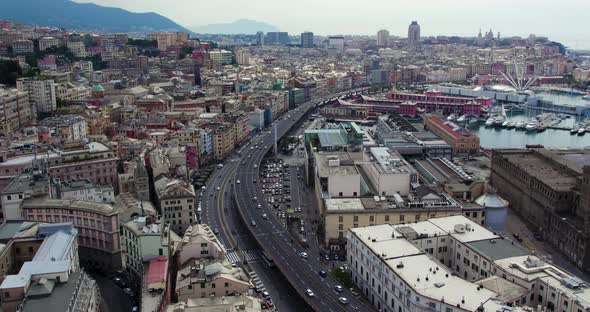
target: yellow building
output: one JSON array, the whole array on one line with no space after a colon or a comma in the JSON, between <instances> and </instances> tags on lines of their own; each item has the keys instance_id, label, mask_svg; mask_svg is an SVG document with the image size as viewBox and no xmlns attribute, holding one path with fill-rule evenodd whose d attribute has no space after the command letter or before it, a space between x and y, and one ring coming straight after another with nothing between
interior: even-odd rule
<instances>
[{"instance_id":1,"label":"yellow building","mask_svg":"<svg viewBox=\"0 0 590 312\"><path fill-rule=\"evenodd\" d=\"M219 124L214 127L213 132L212 138L213 146L213 154L216 160L221 160L223 159L232 152L235 146L235 141L236 137L235 128L230 124Z\"/></svg>"},{"instance_id":2,"label":"yellow building","mask_svg":"<svg viewBox=\"0 0 590 312\"><path fill-rule=\"evenodd\" d=\"M373 198L334 198L325 200L324 228L325 232L325 244L333 250L343 249L346 245L346 234L349 228L353 228L385 224L407 224L434 218L459 215L463 215L480 224L484 223L485 215L483 206L473 205L462 207L442 195L430 193L421 198L405 199L400 196L395 196L391 199L377 200Z\"/></svg>"},{"instance_id":3,"label":"yellow building","mask_svg":"<svg viewBox=\"0 0 590 312\"><path fill-rule=\"evenodd\" d=\"M438 117L430 117L425 120L425 128L441 138L450 145L453 151L453 154L470 154L478 152L480 149L480 139L475 135L464 128L455 128L446 123Z\"/></svg>"}]
</instances>

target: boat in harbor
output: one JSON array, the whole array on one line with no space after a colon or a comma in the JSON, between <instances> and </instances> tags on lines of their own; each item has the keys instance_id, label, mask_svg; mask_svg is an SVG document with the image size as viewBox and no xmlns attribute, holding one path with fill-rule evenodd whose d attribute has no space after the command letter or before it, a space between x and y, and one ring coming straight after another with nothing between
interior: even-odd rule
<instances>
[{"instance_id":1,"label":"boat in harbor","mask_svg":"<svg viewBox=\"0 0 590 312\"><path fill-rule=\"evenodd\" d=\"M540 124L538 121L533 119L526 124L525 129L527 131L535 131L539 128Z\"/></svg>"},{"instance_id":2,"label":"boat in harbor","mask_svg":"<svg viewBox=\"0 0 590 312\"><path fill-rule=\"evenodd\" d=\"M587 94L581 98L585 99L583 100L590 100L590 94Z\"/></svg>"},{"instance_id":3,"label":"boat in harbor","mask_svg":"<svg viewBox=\"0 0 590 312\"><path fill-rule=\"evenodd\" d=\"M507 126L508 130L509 129L515 128L517 122L513 121L510 121Z\"/></svg>"},{"instance_id":4,"label":"boat in harbor","mask_svg":"<svg viewBox=\"0 0 590 312\"><path fill-rule=\"evenodd\" d=\"M537 129L537 132L542 132L546 130L546 126L541 124Z\"/></svg>"},{"instance_id":5,"label":"boat in harbor","mask_svg":"<svg viewBox=\"0 0 590 312\"><path fill-rule=\"evenodd\" d=\"M508 104L504 106L507 111L514 112L522 112L524 111L524 107L520 105L516 104Z\"/></svg>"},{"instance_id":6,"label":"boat in harbor","mask_svg":"<svg viewBox=\"0 0 590 312\"><path fill-rule=\"evenodd\" d=\"M475 124L479 122L479 119L476 117L471 117L469 120L469 124Z\"/></svg>"},{"instance_id":7,"label":"boat in harbor","mask_svg":"<svg viewBox=\"0 0 590 312\"><path fill-rule=\"evenodd\" d=\"M582 125L580 124L575 126L570 130L570 134L572 134L573 135L578 133L578 129L579 131L581 127L582 129Z\"/></svg>"},{"instance_id":8,"label":"boat in harbor","mask_svg":"<svg viewBox=\"0 0 590 312\"><path fill-rule=\"evenodd\" d=\"M586 130L584 127L582 127L578 130L577 134L580 135L580 136L585 134Z\"/></svg>"},{"instance_id":9,"label":"boat in harbor","mask_svg":"<svg viewBox=\"0 0 590 312\"><path fill-rule=\"evenodd\" d=\"M494 125L494 117L491 117L486 120L485 125L486 127L490 127Z\"/></svg>"},{"instance_id":10,"label":"boat in harbor","mask_svg":"<svg viewBox=\"0 0 590 312\"><path fill-rule=\"evenodd\" d=\"M500 115L501 116L498 116L494 117L493 121L493 125L496 126L502 126L504 122L506 119L505 117Z\"/></svg>"},{"instance_id":11,"label":"boat in harbor","mask_svg":"<svg viewBox=\"0 0 590 312\"><path fill-rule=\"evenodd\" d=\"M505 120L502 124L501 126L504 128L507 128L510 123L510 122L509 120Z\"/></svg>"},{"instance_id":12,"label":"boat in harbor","mask_svg":"<svg viewBox=\"0 0 590 312\"><path fill-rule=\"evenodd\" d=\"M523 120L516 122L515 127L517 129L524 129L524 128L526 125L526 121L521 121Z\"/></svg>"},{"instance_id":13,"label":"boat in harbor","mask_svg":"<svg viewBox=\"0 0 590 312\"><path fill-rule=\"evenodd\" d=\"M453 114L450 114L447 118L448 121L454 121L456 119L456 115L452 113Z\"/></svg>"},{"instance_id":14,"label":"boat in harbor","mask_svg":"<svg viewBox=\"0 0 590 312\"><path fill-rule=\"evenodd\" d=\"M461 115L456 121L460 123L462 123L466 121L467 120L467 116L465 115Z\"/></svg>"}]
</instances>

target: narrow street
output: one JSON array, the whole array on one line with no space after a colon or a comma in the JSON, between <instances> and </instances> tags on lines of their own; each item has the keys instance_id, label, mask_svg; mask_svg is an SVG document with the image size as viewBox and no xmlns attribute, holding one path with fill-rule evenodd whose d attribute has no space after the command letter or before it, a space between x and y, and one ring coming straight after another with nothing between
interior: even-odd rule
<instances>
[{"instance_id":1,"label":"narrow street","mask_svg":"<svg viewBox=\"0 0 590 312\"><path fill-rule=\"evenodd\" d=\"M514 213L511 209L508 209L506 228L513 240L512 234L518 234L522 239L521 244L533 252L538 256L564 269L590 283L590 274L586 273L579 269L572 263L565 258L562 254L545 241L541 241L534 238L534 234L522 220L519 216Z\"/></svg>"}]
</instances>

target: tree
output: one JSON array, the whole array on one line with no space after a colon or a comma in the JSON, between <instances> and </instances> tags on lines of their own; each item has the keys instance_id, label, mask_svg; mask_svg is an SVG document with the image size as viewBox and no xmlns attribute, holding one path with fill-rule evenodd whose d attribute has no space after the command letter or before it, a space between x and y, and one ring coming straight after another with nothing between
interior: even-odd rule
<instances>
[{"instance_id":1,"label":"tree","mask_svg":"<svg viewBox=\"0 0 590 312\"><path fill-rule=\"evenodd\" d=\"M128 45L136 46L137 47L141 49L152 48L156 48L157 46L157 41L155 40L141 39L137 39L129 38L128 41Z\"/></svg>"},{"instance_id":2,"label":"tree","mask_svg":"<svg viewBox=\"0 0 590 312\"><path fill-rule=\"evenodd\" d=\"M184 59L186 56L187 55L192 54L194 48L190 46L183 46L181 52L180 59Z\"/></svg>"},{"instance_id":3,"label":"tree","mask_svg":"<svg viewBox=\"0 0 590 312\"><path fill-rule=\"evenodd\" d=\"M22 74L22 70L19 65L17 61L9 60L0 60L0 84L11 85L16 85L16 79Z\"/></svg>"}]
</instances>

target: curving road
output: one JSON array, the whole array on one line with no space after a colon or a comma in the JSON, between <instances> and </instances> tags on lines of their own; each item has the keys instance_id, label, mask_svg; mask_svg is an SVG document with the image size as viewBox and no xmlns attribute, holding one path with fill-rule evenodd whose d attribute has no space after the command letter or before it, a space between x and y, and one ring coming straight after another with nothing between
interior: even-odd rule
<instances>
[{"instance_id":1,"label":"curving road","mask_svg":"<svg viewBox=\"0 0 590 312\"><path fill-rule=\"evenodd\" d=\"M328 272L330 268L323 264L316 253L304 259L298 254L304 250L276 218L271 207L263 200L264 196L258 184L253 181L258 179L259 167L265 155L272 146L273 135L269 130L253 139L248 148L243 150L242 157L236 169L234 183L234 197L240 214L254 237L274 261L283 274L303 298L317 311L371 311L375 309L362 299L355 297L347 290L339 294L334 288L339 283L329 275L325 278L320 277L318 273L321 270ZM361 91L360 89L336 94L330 97L317 100L300 105L297 110L291 110L288 115L275 122L277 129L277 138L282 137L311 109L330 99ZM346 297L349 301L346 305L339 301L339 297ZM306 289L311 289L315 295L312 297L307 295ZM267 215L267 220L262 217L263 213ZM249 149L253 146L258 148Z\"/></svg>"}]
</instances>

